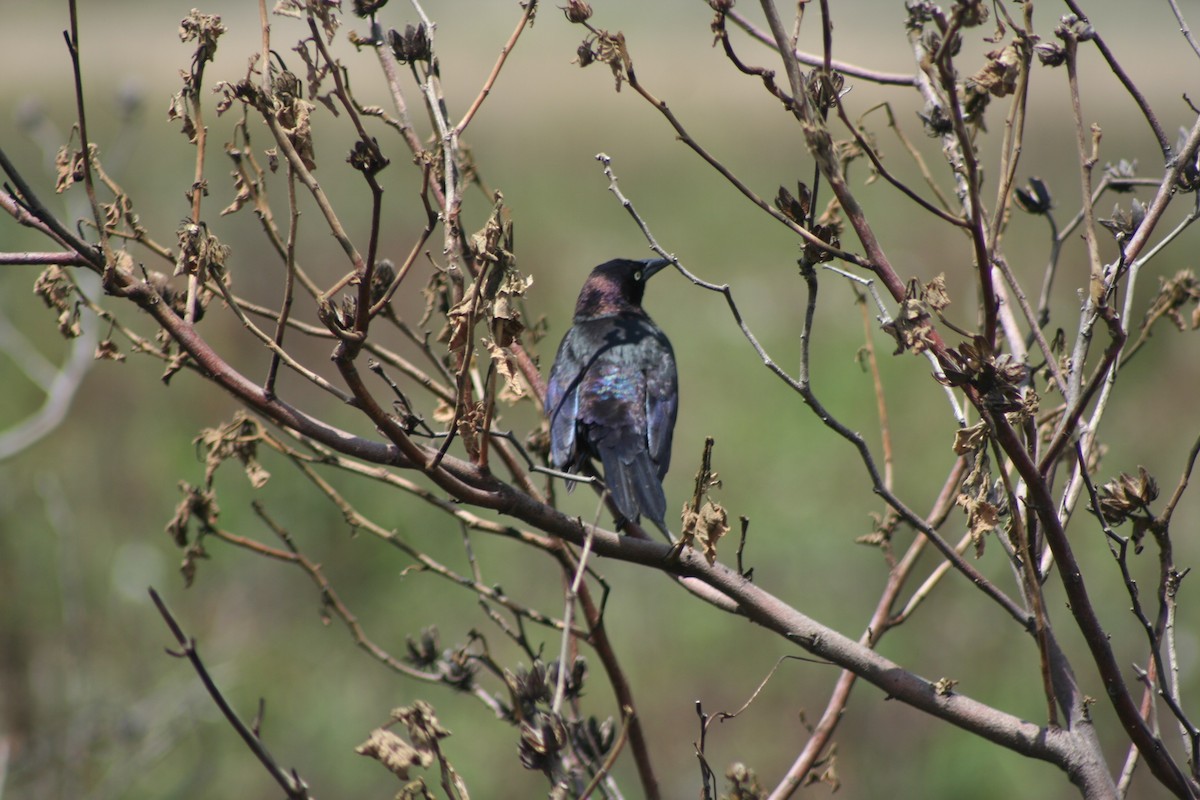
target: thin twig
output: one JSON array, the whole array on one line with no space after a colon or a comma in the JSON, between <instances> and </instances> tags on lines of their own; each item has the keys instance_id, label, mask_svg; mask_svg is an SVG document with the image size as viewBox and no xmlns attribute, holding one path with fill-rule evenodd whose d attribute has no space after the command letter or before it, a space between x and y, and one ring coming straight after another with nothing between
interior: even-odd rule
<instances>
[{"instance_id":1,"label":"thin twig","mask_svg":"<svg viewBox=\"0 0 1200 800\"><path fill-rule=\"evenodd\" d=\"M1092 39L1111 70L1137 105L1143 117L1151 128L1165 160L1171 157L1171 144L1147 100L1118 61L1098 31L1094 31ZM1075 0L1063 0L1077 17L1085 21L1089 18Z\"/></svg>"},{"instance_id":2,"label":"thin twig","mask_svg":"<svg viewBox=\"0 0 1200 800\"><path fill-rule=\"evenodd\" d=\"M209 673L198 653L195 641L186 635L156 590L150 588L148 592L181 649L180 652L166 651L172 656L187 658L208 692L226 719L275 781L284 791L287 797L302 800L309 798L307 786L294 769L289 772L281 768L255 731L245 724L229 704Z\"/></svg>"},{"instance_id":3,"label":"thin twig","mask_svg":"<svg viewBox=\"0 0 1200 800\"><path fill-rule=\"evenodd\" d=\"M573 623L575 603L578 596L580 586L587 569L587 564L594 538L595 523L593 523L586 538L581 552L577 559L577 565L574 576L565 593L565 607L563 616L564 624L556 685L551 706L552 714L559 715L565 694L569 647L572 638L571 627ZM597 508L596 515L598 519L602 504Z\"/></svg>"},{"instance_id":4,"label":"thin twig","mask_svg":"<svg viewBox=\"0 0 1200 800\"><path fill-rule=\"evenodd\" d=\"M72 64L77 118L81 141L81 155L83 167L85 189L99 238L100 246L104 256L104 282L107 286L111 281L113 271L116 267L116 261L109 239L103 213L97 200L94 183L91 144L87 130L79 45L77 1L69 0L70 32L64 32Z\"/></svg>"},{"instance_id":5,"label":"thin twig","mask_svg":"<svg viewBox=\"0 0 1200 800\"><path fill-rule=\"evenodd\" d=\"M829 66L834 70L845 75L884 85L901 86L913 86L914 78L911 74L891 73L872 70L845 62L833 60ZM773 49L778 49L776 41L771 35L753 24L745 16L733 9L729 9L724 13L753 38ZM796 50L793 55L799 62L812 67L824 66L825 61L824 55L815 55Z\"/></svg>"},{"instance_id":6,"label":"thin twig","mask_svg":"<svg viewBox=\"0 0 1200 800\"><path fill-rule=\"evenodd\" d=\"M1199 57L1200 55L1200 45L1194 37L1178 5L1177 0L1168 0L1168 3L1180 26L1180 32Z\"/></svg>"},{"instance_id":7,"label":"thin twig","mask_svg":"<svg viewBox=\"0 0 1200 800\"><path fill-rule=\"evenodd\" d=\"M524 9L515 29L503 47L497 60L477 97L459 122L454 128L455 135L460 137L490 93L509 55L515 46L521 34L536 12L538 7L538 0L527 0L523 3Z\"/></svg>"}]
</instances>

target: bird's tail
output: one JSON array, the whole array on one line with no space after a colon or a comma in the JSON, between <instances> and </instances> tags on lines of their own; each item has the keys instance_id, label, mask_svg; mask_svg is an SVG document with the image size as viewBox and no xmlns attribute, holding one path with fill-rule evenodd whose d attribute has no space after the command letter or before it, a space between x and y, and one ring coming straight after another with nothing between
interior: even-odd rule
<instances>
[{"instance_id":1,"label":"bird's tail","mask_svg":"<svg viewBox=\"0 0 1200 800\"><path fill-rule=\"evenodd\" d=\"M643 514L666 534L667 530L665 525L666 499L657 468L646 451L636 452L630 461L626 462L615 449L600 447L600 455L604 470L604 478L615 504L625 518L637 522Z\"/></svg>"}]
</instances>

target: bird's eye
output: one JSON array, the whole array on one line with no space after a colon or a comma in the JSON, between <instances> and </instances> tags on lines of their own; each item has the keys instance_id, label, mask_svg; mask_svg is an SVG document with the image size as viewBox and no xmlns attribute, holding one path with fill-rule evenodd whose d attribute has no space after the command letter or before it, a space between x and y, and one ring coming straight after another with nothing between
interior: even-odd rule
<instances>
[{"instance_id":1,"label":"bird's eye","mask_svg":"<svg viewBox=\"0 0 1200 800\"><path fill-rule=\"evenodd\" d=\"M641 270L637 270L634 274L635 281L641 281L643 278L643 273Z\"/></svg>"}]
</instances>

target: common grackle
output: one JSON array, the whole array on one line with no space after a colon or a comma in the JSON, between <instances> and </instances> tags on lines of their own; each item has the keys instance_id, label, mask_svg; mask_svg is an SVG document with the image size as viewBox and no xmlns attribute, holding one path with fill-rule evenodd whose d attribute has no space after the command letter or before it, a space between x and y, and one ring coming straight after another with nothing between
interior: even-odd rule
<instances>
[{"instance_id":1,"label":"common grackle","mask_svg":"<svg viewBox=\"0 0 1200 800\"><path fill-rule=\"evenodd\" d=\"M661 481L668 469L678 404L677 368L670 342L641 307L646 281L670 262L662 259L638 260L616 259L596 267L587 278L577 301L572 328L565 334L551 369L545 407L550 420L551 462L558 469L578 473L590 458L597 458L603 466L605 482L623 518L638 522L642 513L665 533L666 500Z\"/></svg>"}]
</instances>

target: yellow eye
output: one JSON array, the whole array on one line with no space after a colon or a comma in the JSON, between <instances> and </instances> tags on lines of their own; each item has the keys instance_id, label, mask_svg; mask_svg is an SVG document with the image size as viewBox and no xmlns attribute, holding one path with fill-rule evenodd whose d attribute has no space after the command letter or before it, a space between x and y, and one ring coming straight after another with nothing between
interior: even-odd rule
<instances>
[{"instance_id":1,"label":"yellow eye","mask_svg":"<svg viewBox=\"0 0 1200 800\"><path fill-rule=\"evenodd\" d=\"M643 273L641 270L637 270L634 274L634 279L637 281L641 281L643 278Z\"/></svg>"}]
</instances>

